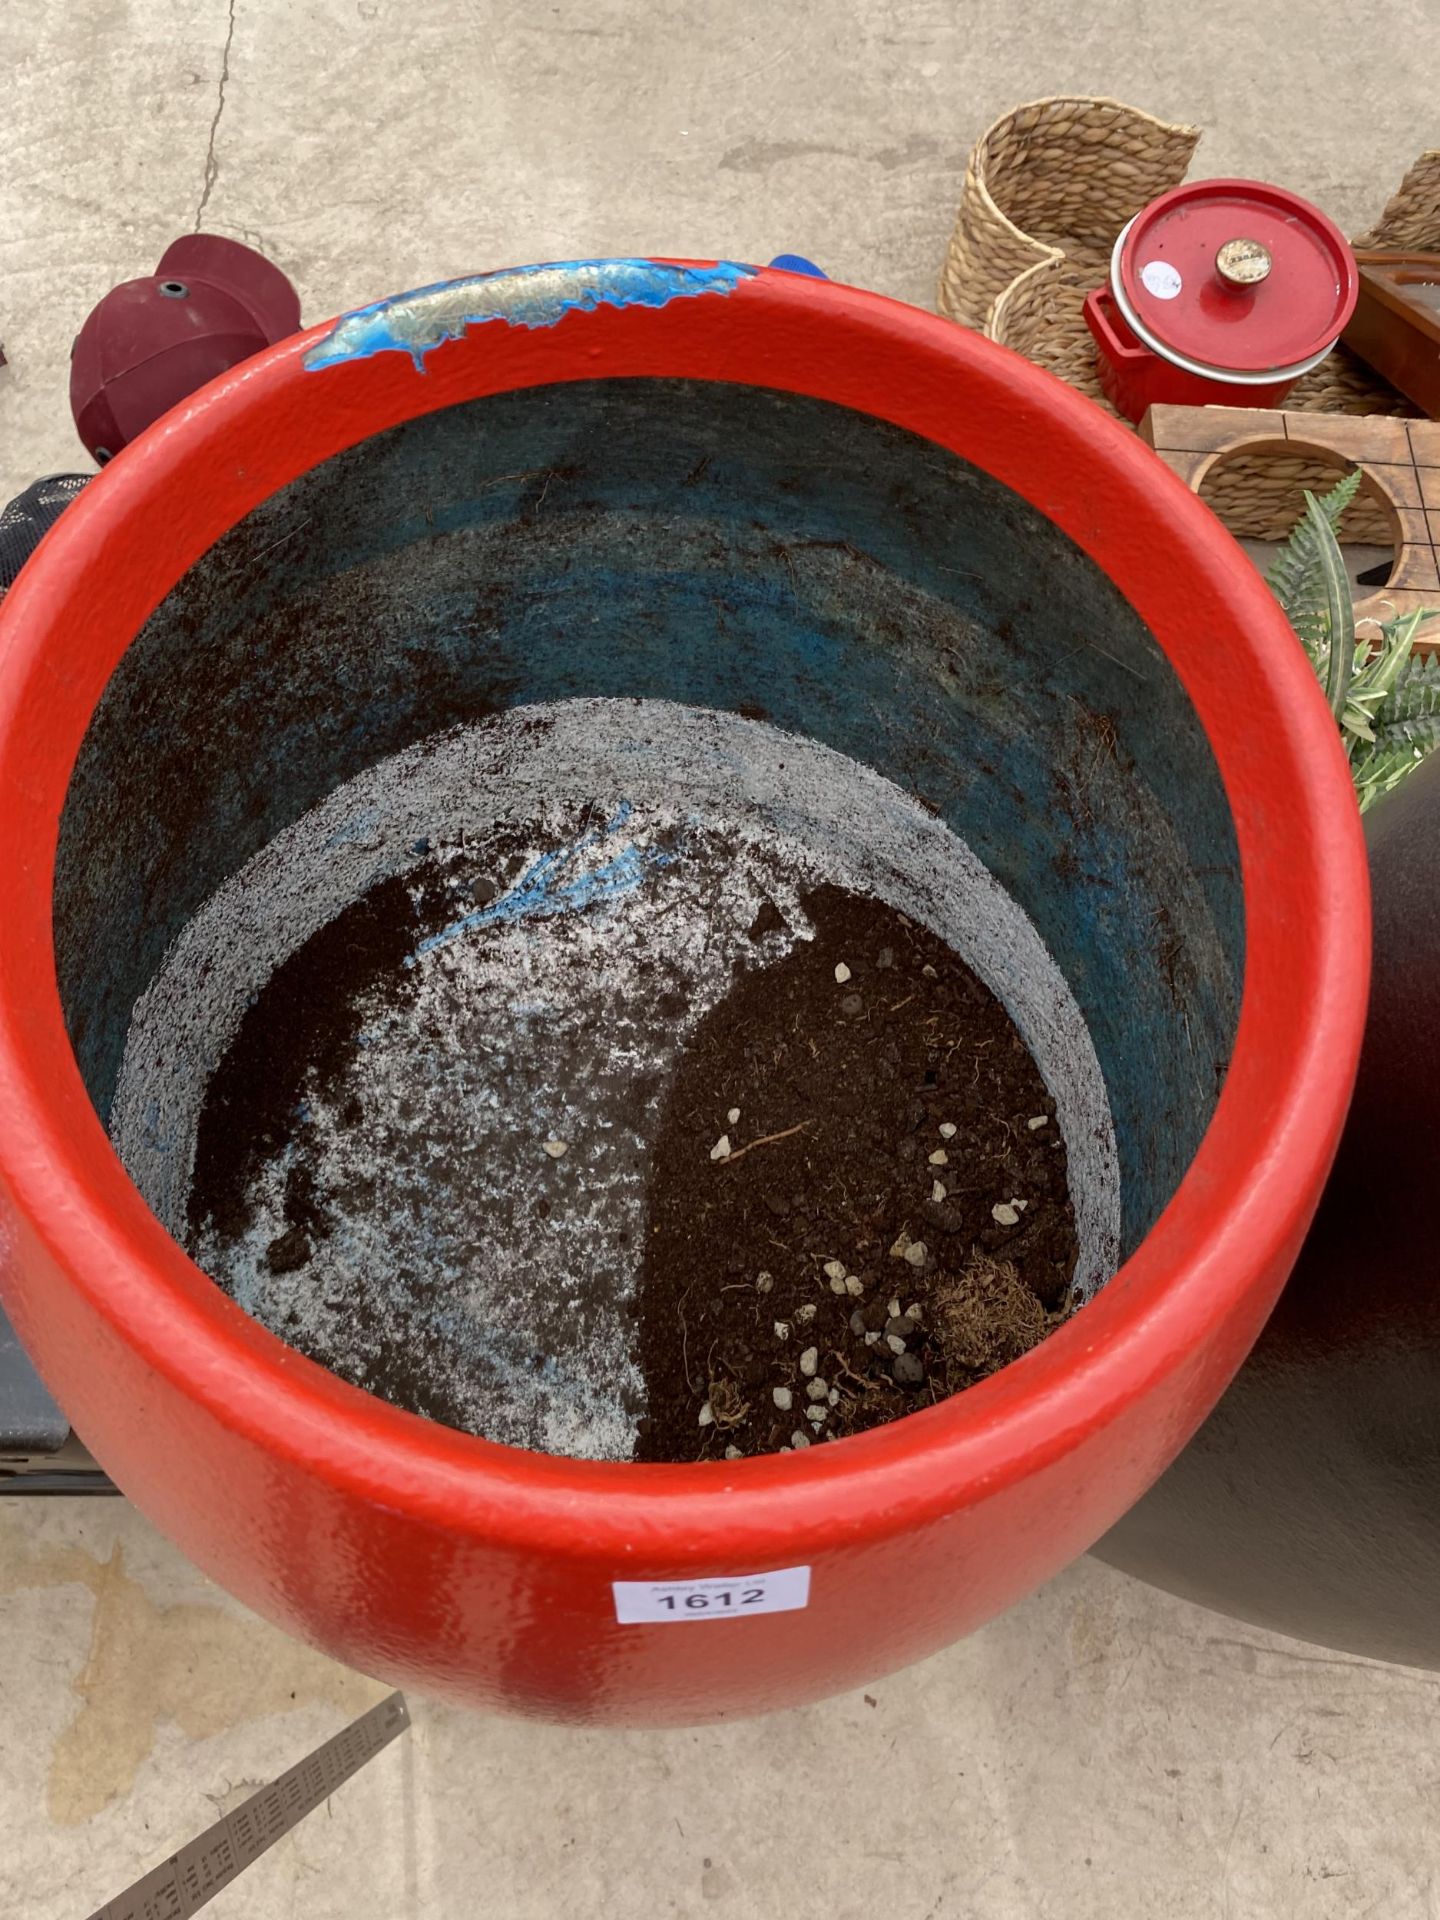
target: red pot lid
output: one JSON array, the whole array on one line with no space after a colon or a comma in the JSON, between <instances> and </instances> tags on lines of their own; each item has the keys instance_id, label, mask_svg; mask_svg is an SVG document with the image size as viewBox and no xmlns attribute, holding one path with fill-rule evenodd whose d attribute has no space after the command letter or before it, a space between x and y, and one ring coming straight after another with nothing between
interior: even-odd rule
<instances>
[{"instance_id":1,"label":"red pot lid","mask_svg":"<svg viewBox=\"0 0 1440 1920\"><path fill-rule=\"evenodd\" d=\"M1122 309L1146 343L1168 357L1195 362L1208 369L1257 374L1293 368L1327 353L1352 315L1358 292L1358 275L1351 249L1333 221L1300 197L1261 182L1221 179L1187 183L1153 201L1136 216L1117 247L1111 281Z\"/></svg>"}]
</instances>

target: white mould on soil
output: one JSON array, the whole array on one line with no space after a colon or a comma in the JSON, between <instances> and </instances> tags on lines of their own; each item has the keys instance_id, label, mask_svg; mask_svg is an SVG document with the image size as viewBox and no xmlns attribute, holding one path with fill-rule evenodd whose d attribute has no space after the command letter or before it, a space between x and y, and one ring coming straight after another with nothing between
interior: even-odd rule
<instances>
[{"instance_id":1,"label":"white mould on soil","mask_svg":"<svg viewBox=\"0 0 1440 1920\"><path fill-rule=\"evenodd\" d=\"M655 701L585 699L511 711L420 743L367 768L280 832L204 902L173 944L134 1010L110 1124L117 1151L153 1212L245 1310L289 1342L364 1380L370 1328L388 1328L455 1423L515 1446L593 1459L629 1459L646 1398L632 1347L637 1248L646 1244L649 1169L676 1063L691 1033L725 993L735 964L768 964L810 936L803 896L824 881L874 893L945 941L1002 1000L1044 1076L1065 1143L1080 1251L1075 1285L1087 1298L1119 1264L1119 1190L1114 1135L1099 1066L1078 1006L1032 924L959 838L890 780L823 745L735 715ZM410 991L365 1008L364 1037L327 1087L309 1088L292 1138L254 1165L243 1232L190 1231L187 1213L199 1117L206 1090L249 1005L278 967L340 912L383 881L417 872L441 848L484 848L502 836L512 851L498 896L411 957ZM286 1191L298 1163L335 1222L299 1266L273 1270L268 1251L287 1230ZM465 1205L454 1205L444 1168L465 1166ZM778 930L749 938L762 907L779 910ZM725 1132L710 1151L717 1162L736 1157ZM537 1170L537 1143L556 1172Z\"/></svg>"}]
</instances>

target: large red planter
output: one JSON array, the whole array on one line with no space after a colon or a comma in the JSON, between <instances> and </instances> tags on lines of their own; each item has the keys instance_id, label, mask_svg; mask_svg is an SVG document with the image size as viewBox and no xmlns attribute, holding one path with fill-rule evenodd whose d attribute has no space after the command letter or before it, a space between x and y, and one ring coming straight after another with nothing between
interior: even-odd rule
<instances>
[{"instance_id":1,"label":"large red planter","mask_svg":"<svg viewBox=\"0 0 1440 1920\"><path fill-rule=\"evenodd\" d=\"M1085 1549L1152 1483L1210 1409L1264 1323L1310 1220L1344 1116L1364 1017L1368 927L1363 842L1331 720L1281 616L1217 523L1134 439L1054 380L970 333L882 298L781 273L623 262L491 276L381 306L283 344L218 380L120 455L49 536L0 613L0 795L8 842L0 902L0 1140L6 1309L76 1428L123 1489L208 1572L282 1625L365 1669L488 1705L580 1721L671 1722L799 1704L921 1657L985 1621ZM115 1024L192 899L335 777L327 755L385 750L483 706L466 675L577 577L589 608L618 593L624 617L591 654L568 643L552 671L539 627L483 690L492 703L676 673L675 697L765 704L772 720L879 761L961 830L1035 921L1074 986L1111 1087L1128 1205L1123 1268L1096 1299L1036 1352L959 1398L866 1437L791 1456L673 1469L579 1463L500 1448L391 1408L292 1352L229 1302L150 1216L101 1125ZM452 528L480 551L501 595L501 539L548 568L452 645L453 678L421 707L382 644L293 621L272 648L275 606L323 567L443 564ZM750 1574L808 1566L808 1605L758 1618L621 1625L613 1582ZM639 585L660 628L672 595L681 624L637 641L627 579L659 499L666 554L701 540L679 597L657 569ZM726 579L726 645L693 631L707 608L704 566ZM904 579L847 628L847 606L879 566ZM514 440L547 433L570 450L516 466ZM591 566L585 542L624 513L627 538ZM350 702L344 727L311 726L326 701ZM767 691L767 648L790 663Z\"/></svg>"}]
</instances>

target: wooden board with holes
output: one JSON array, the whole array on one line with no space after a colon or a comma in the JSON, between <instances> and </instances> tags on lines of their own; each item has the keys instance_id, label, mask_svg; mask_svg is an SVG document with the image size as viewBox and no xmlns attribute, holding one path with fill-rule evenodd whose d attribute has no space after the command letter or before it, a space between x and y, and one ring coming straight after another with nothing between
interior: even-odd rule
<instances>
[{"instance_id":1,"label":"wooden board with holes","mask_svg":"<svg viewBox=\"0 0 1440 1920\"><path fill-rule=\"evenodd\" d=\"M1359 465L1362 490L1381 506L1390 527L1395 556L1388 581L1355 605L1357 617L1385 618L1419 608L1440 608L1440 422L1217 407L1154 406L1141 422L1140 435L1197 494L1217 465L1239 454L1280 457L1312 456L1322 462ZM1439 616L1426 622L1419 645L1426 651L1440 650Z\"/></svg>"}]
</instances>

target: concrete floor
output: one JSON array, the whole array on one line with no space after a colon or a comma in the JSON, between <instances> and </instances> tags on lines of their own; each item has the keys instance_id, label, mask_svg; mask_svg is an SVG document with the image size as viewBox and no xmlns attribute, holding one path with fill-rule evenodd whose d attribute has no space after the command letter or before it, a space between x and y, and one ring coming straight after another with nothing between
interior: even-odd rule
<instances>
[{"instance_id":1,"label":"concrete floor","mask_svg":"<svg viewBox=\"0 0 1440 1920\"><path fill-rule=\"evenodd\" d=\"M412 1697L416 1726L214 1901L215 1920L449 1920L482 1912L515 1920L629 1920L645 1915L922 1920L1264 1920L1277 1916L1430 1920L1440 1909L1434 1840L1440 1771L1434 1736L1440 1680L1279 1640L1161 1596L1087 1560L983 1632L922 1666L821 1707L760 1722L665 1734L595 1734L482 1718ZM118 1500L0 1502L0 1832L0 1912L29 1920L71 1920L99 1905L380 1697L385 1690L280 1636L212 1587Z\"/></svg>"},{"instance_id":2,"label":"concrete floor","mask_svg":"<svg viewBox=\"0 0 1440 1920\"><path fill-rule=\"evenodd\" d=\"M1308 192L1352 230L1367 221L1436 126L1435 0L1378 0L1363 12L1365 43L1384 51L1383 112L1355 61L1356 12L1334 0L1092 0L1086 8L999 0L794 0L785 8L679 0L293 0L66 0L0 9L0 484L1 501L38 473L81 464L64 401L68 341L93 300L199 221L262 246L299 284L309 316L473 267L594 252L811 253L834 274L928 305L971 140L1004 107L1053 90L1108 92L1208 128L1197 171L1266 175ZM494 1722L415 1700L416 1727L214 1903L221 1916L504 1915L778 1914L1081 1920L1164 1913L1169 1920L1440 1915L1434 1848L1440 1777L1433 1735L1440 1680L1278 1640L1160 1596L1085 1562L986 1632L908 1674L800 1715L690 1734L605 1736ZM119 1501L0 1501L0 1911L39 1920L87 1912L378 1697L381 1689L282 1638L216 1591Z\"/></svg>"}]
</instances>

